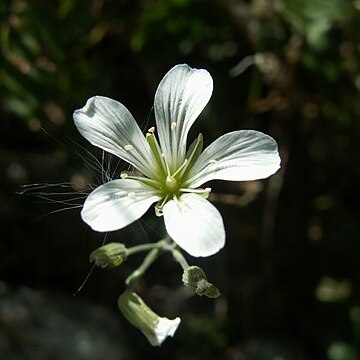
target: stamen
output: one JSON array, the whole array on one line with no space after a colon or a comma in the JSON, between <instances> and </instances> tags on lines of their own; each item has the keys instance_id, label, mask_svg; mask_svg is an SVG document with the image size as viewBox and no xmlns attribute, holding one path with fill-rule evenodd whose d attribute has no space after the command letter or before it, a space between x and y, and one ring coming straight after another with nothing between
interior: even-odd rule
<instances>
[{"instance_id":1,"label":"stamen","mask_svg":"<svg viewBox=\"0 0 360 360\"><path fill-rule=\"evenodd\" d=\"M131 179L137 180L143 182L143 183L148 185L155 189L161 190L160 189L162 188L162 184L158 181L153 179L138 177L128 177Z\"/></svg>"},{"instance_id":2,"label":"stamen","mask_svg":"<svg viewBox=\"0 0 360 360\"><path fill-rule=\"evenodd\" d=\"M176 170L174 174L172 174L172 177L174 177L184 168L188 161L188 159L185 159L182 165Z\"/></svg>"},{"instance_id":3,"label":"stamen","mask_svg":"<svg viewBox=\"0 0 360 360\"><path fill-rule=\"evenodd\" d=\"M172 122L171 125L171 129L173 132L176 128L177 124L176 122Z\"/></svg>"},{"instance_id":4,"label":"stamen","mask_svg":"<svg viewBox=\"0 0 360 360\"><path fill-rule=\"evenodd\" d=\"M185 193L193 193L197 194L202 197L207 198L212 190L210 187L208 187L204 189L202 188L195 189L187 188L180 188L179 191Z\"/></svg>"},{"instance_id":5,"label":"stamen","mask_svg":"<svg viewBox=\"0 0 360 360\"><path fill-rule=\"evenodd\" d=\"M148 133L149 133L153 134L155 131L155 127L154 126L148 129Z\"/></svg>"},{"instance_id":6,"label":"stamen","mask_svg":"<svg viewBox=\"0 0 360 360\"><path fill-rule=\"evenodd\" d=\"M209 193L213 190L209 187L208 187L204 189L202 188L195 189L185 188L180 188L179 191L189 193L195 193L200 194L205 193Z\"/></svg>"},{"instance_id":7,"label":"stamen","mask_svg":"<svg viewBox=\"0 0 360 360\"><path fill-rule=\"evenodd\" d=\"M165 157L165 155L163 152L161 155L164 161L165 166L166 170L167 176L171 176L171 172L169 166Z\"/></svg>"},{"instance_id":8,"label":"stamen","mask_svg":"<svg viewBox=\"0 0 360 360\"><path fill-rule=\"evenodd\" d=\"M158 181L154 179L151 179L146 177L134 175L131 174L133 173L123 172L120 174L120 178L123 179L128 179L140 181L142 183L150 186L154 189L159 190L162 188L162 184Z\"/></svg>"},{"instance_id":9,"label":"stamen","mask_svg":"<svg viewBox=\"0 0 360 360\"><path fill-rule=\"evenodd\" d=\"M124 146L124 149L127 151L129 151L133 149L134 147L130 144L128 144Z\"/></svg>"},{"instance_id":10,"label":"stamen","mask_svg":"<svg viewBox=\"0 0 360 360\"><path fill-rule=\"evenodd\" d=\"M201 153L203 146L203 139L202 134L199 134L197 138L190 146L185 156L186 159L188 159L186 166L182 167L182 169L181 174L178 174L178 177L183 179L193 166L199 157Z\"/></svg>"},{"instance_id":11,"label":"stamen","mask_svg":"<svg viewBox=\"0 0 360 360\"><path fill-rule=\"evenodd\" d=\"M155 158L160 171L163 174L165 174L165 166L163 156L161 153L160 147L158 143L154 134L149 131L154 128L150 128L148 133L146 135L146 139Z\"/></svg>"},{"instance_id":12,"label":"stamen","mask_svg":"<svg viewBox=\"0 0 360 360\"><path fill-rule=\"evenodd\" d=\"M163 209L159 207L156 205L155 208L155 212L156 216L160 217L163 216Z\"/></svg>"},{"instance_id":13,"label":"stamen","mask_svg":"<svg viewBox=\"0 0 360 360\"><path fill-rule=\"evenodd\" d=\"M168 193L161 201L160 205L158 206L162 209L165 204L168 200L170 195Z\"/></svg>"},{"instance_id":14,"label":"stamen","mask_svg":"<svg viewBox=\"0 0 360 360\"><path fill-rule=\"evenodd\" d=\"M135 194L136 196L135 192L128 192L127 195L129 198L135 198Z\"/></svg>"},{"instance_id":15,"label":"stamen","mask_svg":"<svg viewBox=\"0 0 360 360\"><path fill-rule=\"evenodd\" d=\"M168 200L170 196L168 193L167 195L156 204L155 208L155 212L158 217L163 216L163 207Z\"/></svg>"}]
</instances>

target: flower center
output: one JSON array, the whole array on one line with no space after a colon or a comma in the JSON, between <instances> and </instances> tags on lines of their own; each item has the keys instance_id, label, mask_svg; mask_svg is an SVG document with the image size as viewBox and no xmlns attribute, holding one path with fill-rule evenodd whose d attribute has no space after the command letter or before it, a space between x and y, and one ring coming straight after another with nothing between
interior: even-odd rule
<instances>
[{"instance_id":1,"label":"flower center","mask_svg":"<svg viewBox=\"0 0 360 360\"><path fill-rule=\"evenodd\" d=\"M169 175L166 178L164 186L165 188L165 193L171 195L173 195L177 193L180 187L178 181L173 176Z\"/></svg>"},{"instance_id":2,"label":"flower center","mask_svg":"<svg viewBox=\"0 0 360 360\"><path fill-rule=\"evenodd\" d=\"M162 150L169 150L161 148L154 134L156 128L152 127L148 131L146 135L146 139L154 156L155 162L153 165L153 177L151 178L140 176L125 172L121 173L121 178L126 179L126 178L140 181L152 187L157 190L162 198L155 206L155 211L158 216L162 215L164 205L169 201L173 199L180 204L180 198L182 193L194 193L205 198L207 198L212 189L208 188L200 188L196 189L192 188L190 184L187 184L187 177L189 172L197 160L201 153L203 145L202 135L200 133L197 138L190 146L185 156L180 164L168 158L169 154L165 154ZM175 122L171 124L171 130L175 130L176 124ZM125 150L130 150L131 145L127 145Z\"/></svg>"}]
</instances>

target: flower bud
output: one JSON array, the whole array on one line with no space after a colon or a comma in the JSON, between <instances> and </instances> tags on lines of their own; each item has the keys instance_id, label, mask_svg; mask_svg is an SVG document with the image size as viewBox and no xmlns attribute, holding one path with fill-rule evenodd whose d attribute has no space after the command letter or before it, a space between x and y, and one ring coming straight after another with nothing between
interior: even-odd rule
<instances>
[{"instance_id":1,"label":"flower bud","mask_svg":"<svg viewBox=\"0 0 360 360\"><path fill-rule=\"evenodd\" d=\"M207 281L206 275L200 267L196 266L190 266L184 270L182 278L184 285L194 290L198 296L202 296L204 295L210 298L216 298L220 296L220 292L217 287Z\"/></svg>"},{"instance_id":2,"label":"flower bud","mask_svg":"<svg viewBox=\"0 0 360 360\"><path fill-rule=\"evenodd\" d=\"M127 249L124 244L120 243L110 243L95 249L97 250L92 251L89 257L90 262L95 262L96 265L102 268L111 267L115 267L119 266L126 260L127 254Z\"/></svg>"},{"instance_id":3,"label":"flower bud","mask_svg":"<svg viewBox=\"0 0 360 360\"><path fill-rule=\"evenodd\" d=\"M181 320L178 317L172 320L165 317L160 317L148 307L140 297L135 293L130 291L126 291L119 297L118 304L120 310L128 321L134 326L143 332L152 346L160 346L165 339L169 336L173 336Z\"/></svg>"}]
</instances>

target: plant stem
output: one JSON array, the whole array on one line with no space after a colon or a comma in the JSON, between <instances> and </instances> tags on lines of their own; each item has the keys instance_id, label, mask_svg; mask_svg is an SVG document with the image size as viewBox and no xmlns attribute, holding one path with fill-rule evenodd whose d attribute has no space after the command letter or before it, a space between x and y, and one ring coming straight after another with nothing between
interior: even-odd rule
<instances>
[{"instance_id":1,"label":"plant stem","mask_svg":"<svg viewBox=\"0 0 360 360\"><path fill-rule=\"evenodd\" d=\"M155 243L138 245L130 248L127 251L127 256L129 256L140 252L149 251L148 253L139 267L129 275L125 282L128 287L133 287L136 281L143 275L162 252L166 251L170 251L175 261L179 263L183 270L186 270L189 266L185 258L181 252L177 249L177 245L170 240L169 236Z\"/></svg>"},{"instance_id":2,"label":"plant stem","mask_svg":"<svg viewBox=\"0 0 360 360\"><path fill-rule=\"evenodd\" d=\"M184 271L185 270L189 267L189 265L186 260L182 253L176 248L174 247L173 246L172 253L174 260L178 262Z\"/></svg>"},{"instance_id":3,"label":"plant stem","mask_svg":"<svg viewBox=\"0 0 360 360\"><path fill-rule=\"evenodd\" d=\"M159 243L160 242L164 240L160 240L160 241L156 243L152 243L146 244L137 245L127 249L127 256L128 256L141 252L143 252L151 250L159 246Z\"/></svg>"},{"instance_id":4,"label":"plant stem","mask_svg":"<svg viewBox=\"0 0 360 360\"><path fill-rule=\"evenodd\" d=\"M168 240L161 240L154 244L146 244L133 247L129 249L129 252L134 253L147 250L152 249L146 256L141 265L127 278L125 282L129 287L134 285L135 281L139 279L147 270L157 258L165 249L168 243Z\"/></svg>"}]
</instances>

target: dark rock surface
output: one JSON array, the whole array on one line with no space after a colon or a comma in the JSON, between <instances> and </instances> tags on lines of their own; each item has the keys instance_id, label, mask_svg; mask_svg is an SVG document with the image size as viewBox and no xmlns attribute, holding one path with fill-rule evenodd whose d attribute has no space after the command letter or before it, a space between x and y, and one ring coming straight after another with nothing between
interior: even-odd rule
<instances>
[{"instance_id":1,"label":"dark rock surface","mask_svg":"<svg viewBox=\"0 0 360 360\"><path fill-rule=\"evenodd\" d=\"M5 283L0 283L0 360L68 360L72 359L79 360L96 360L105 359L109 360L130 359L130 355L126 341L126 337L121 327L120 315L107 309L102 306L83 301L80 297L49 294L27 288L20 288L16 290L9 290Z\"/></svg>"}]
</instances>

